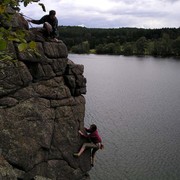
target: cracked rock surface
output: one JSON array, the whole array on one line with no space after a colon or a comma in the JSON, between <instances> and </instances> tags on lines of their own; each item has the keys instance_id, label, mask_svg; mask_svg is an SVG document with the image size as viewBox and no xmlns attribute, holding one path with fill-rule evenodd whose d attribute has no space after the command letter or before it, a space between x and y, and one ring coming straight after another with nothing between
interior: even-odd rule
<instances>
[{"instance_id":1,"label":"cracked rock surface","mask_svg":"<svg viewBox=\"0 0 180 180\"><path fill-rule=\"evenodd\" d=\"M0 179L26 179L24 180L36 179L77 180L81 180L90 179L87 173L90 169L90 153L88 152L78 159L73 157L73 153L77 151L83 142L78 133L78 129L84 127L85 99L82 94L86 94L86 80L83 75L84 69L82 65L75 64L68 58L68 54L66 46L62 41L58 42L48 42L41 36L33 32L29 32L27 39L37 41L37 51L42 56L38 56L34 53L20 52L18 51L16 42L9 44L9 47L17 58L17 61L0 61Z\"/></svg>"}]
</instances>

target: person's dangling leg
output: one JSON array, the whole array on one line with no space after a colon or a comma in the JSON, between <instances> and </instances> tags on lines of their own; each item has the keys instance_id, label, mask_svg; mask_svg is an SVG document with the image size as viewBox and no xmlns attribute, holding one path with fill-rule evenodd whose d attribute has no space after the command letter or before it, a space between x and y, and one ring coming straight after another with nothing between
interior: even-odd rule
<instances>
[{"instance_id":1,"label":"person's dangling leg","mask_svg":"<svg viewBox=\"0 0 180 180\"><path fill-rule=\"evenodd\" d=\"M94 166L95 154L98 149L97 147L95 148L93 148L91 154L91 166L93 167Z\"/></svg>"}]
</instances>

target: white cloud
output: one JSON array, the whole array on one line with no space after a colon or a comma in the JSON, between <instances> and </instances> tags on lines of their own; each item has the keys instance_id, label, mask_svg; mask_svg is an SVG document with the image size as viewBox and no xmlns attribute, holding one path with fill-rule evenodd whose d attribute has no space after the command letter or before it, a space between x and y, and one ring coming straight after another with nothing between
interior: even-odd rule
<instances>
[{"instance_id":1,"label":"white cloud","mask_svg":"<svg viewBox=\"0 0 180 180\"><path fill-rule=\"evenodd\" d=\"M47 11L45 14L41 9L41 7L37 5L37 3L31 5L25 8L22 8L22 12L27 15L35 19L39 19L44 15L48 13L48 11L53 9L56 10L58 19L60 25L84 25L87 27L104 27L108 28L119 27L140 27L151 28L174 27L179 27L180 10L180 1L176 0L133 0L135 1L129 0L54 0L49 2L49 0L40 0L46 7Z\"/></svg>"}]
</instances>

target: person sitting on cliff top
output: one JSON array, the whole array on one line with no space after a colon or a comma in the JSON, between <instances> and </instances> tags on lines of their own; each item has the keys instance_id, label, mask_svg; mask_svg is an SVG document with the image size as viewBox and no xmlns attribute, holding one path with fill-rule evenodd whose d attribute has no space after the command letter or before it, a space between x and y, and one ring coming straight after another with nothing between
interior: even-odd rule
<instances>
[{"instance_id":1,"label":"person sitting on cliff top","mask_svg":"<svg viewBox=\"0 0 180 180\"><path fill-rule=\"evenodd\" d=\"M102 143L102 140L98 133L97 128L98 127L94 124L92 124L89 129L85 128L85 129L88 134L83 133L81 130L77 131L81 134L80 135L90 140L90 142L88 143L84 143L81 148L79 152L77 153L72 154L76 157L78 157L83 153L85 149L90 148L91 148L91 165L93 168L94 164L95 154L97 151L97 150L105 148L104 147Z\"/></svg>"},{"instance_id":2,"label":"person sitting on cliff top","mask_svg":"<svg viewBox=\"0 0 180 180\"><path fill-rule=\"evenodd\" d=\"M58 24L58 20L55 15L56 15L56 11L52 10L50 12L49 10L49 15L47 15L43 16L40 20L26 20L29 22L36 24L43 24L43 28L45 29L46 36L51 38L54 40L52 41L59 42L58 38L57 40Z\"/></svg>"}]
</instances>

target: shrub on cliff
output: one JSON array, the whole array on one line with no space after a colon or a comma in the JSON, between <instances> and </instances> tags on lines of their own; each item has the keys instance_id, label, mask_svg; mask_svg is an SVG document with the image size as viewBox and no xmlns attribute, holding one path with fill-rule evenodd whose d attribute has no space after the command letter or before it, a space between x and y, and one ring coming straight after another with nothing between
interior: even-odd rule
<instances>
[{"instance_id":1,"label":"shrub on cliff","mask_svg":"<svg viewBox=\"0 0 180 180\"><path fill-rule=\"evenodd\" d=\"M8 51L8 46L10 42L14 41L19 43L18 49L20 50L18 51L23 51L28 49L33 50L35 50L36 46L37 45L33 42L27 42L25 39L26 33L25 28L26 30L28 29L28 25L27 22L25 22L21 15L18 13L17 12L19 9L20 3L23 3L25 7L29 4L35 2L39 2L39 0L1 0L0 9L0 27L1 25L0 32L0 60L9 60L14 59L13 54L10 54L12 53ZM14 16L19 16L19 22L14 21ZM41 5L44 11L45 11L45 8L43 4L41 3L39 3L40 7ZM21 27L23 27L23 29L20 29L19 27L19 23L21 23Z\"/></svg>"}]
</instances>

